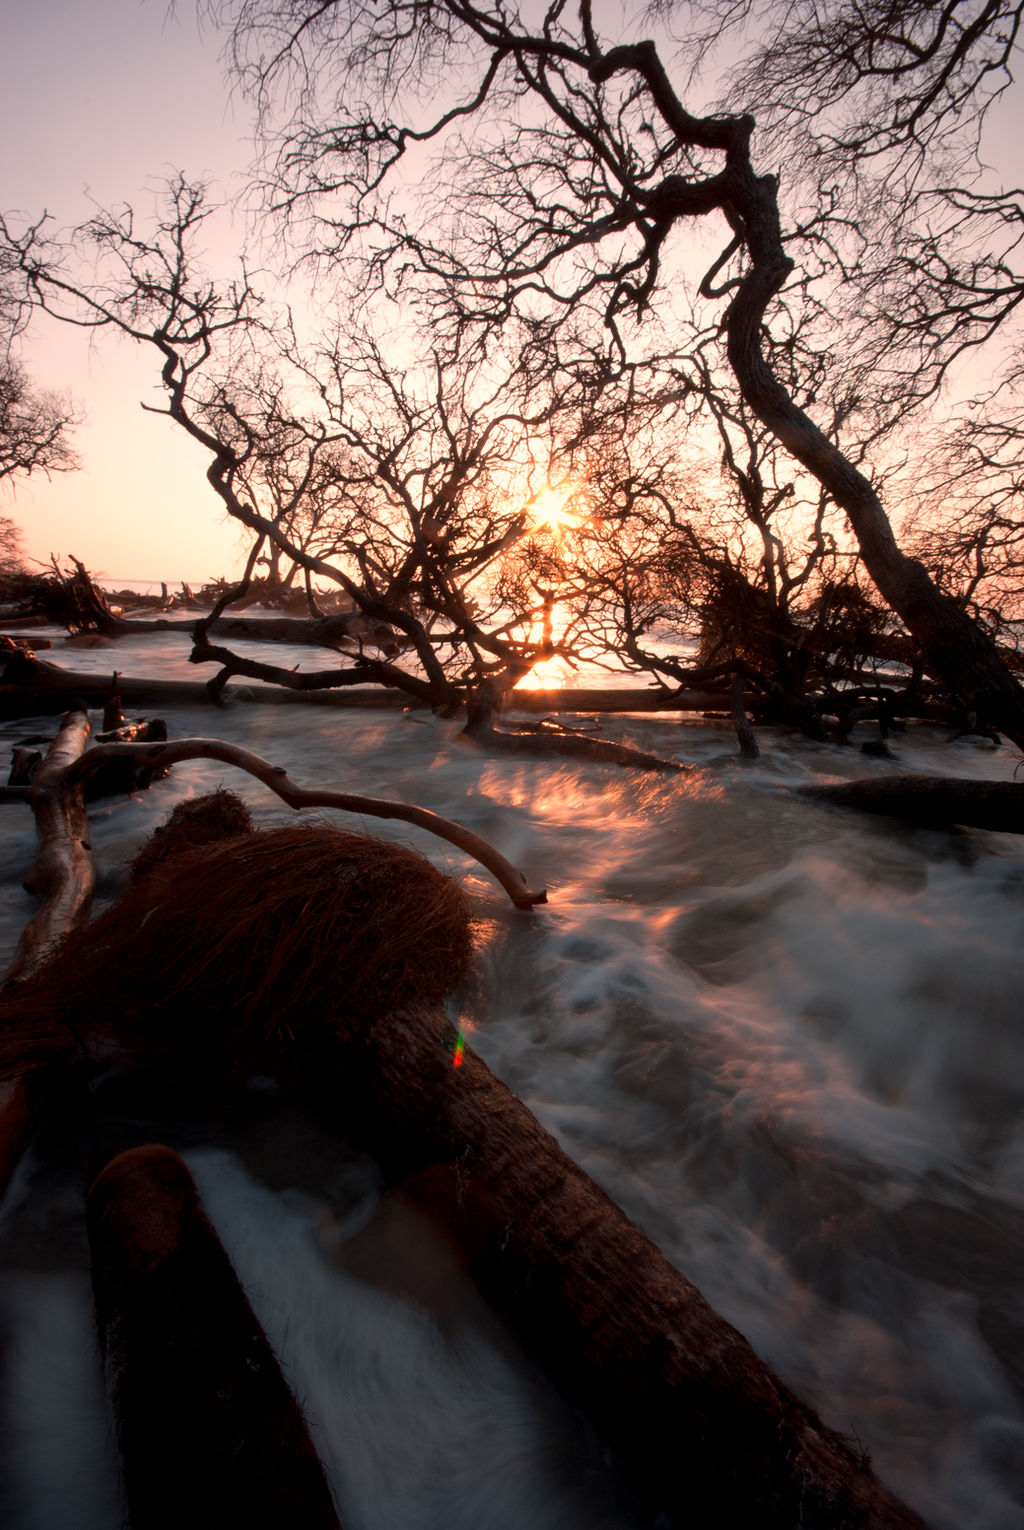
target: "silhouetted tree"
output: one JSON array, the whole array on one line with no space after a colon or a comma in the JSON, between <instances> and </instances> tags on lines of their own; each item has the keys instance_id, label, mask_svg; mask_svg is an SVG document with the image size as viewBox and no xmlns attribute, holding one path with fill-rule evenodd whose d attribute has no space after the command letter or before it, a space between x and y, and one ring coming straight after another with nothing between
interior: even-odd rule
<instances>
[{"instance_id":1,"label":"silhouetted tree","mask_svg":"<svg viewBox=\"0 0 1024 1530\"><path fill-rule=\"evenodd\" d=\"M159 353L166 415L211 454L207 477L229 513L255 535L248 575L267 546L311 576L340 587L364 621L352 628L362 645L346 669L328 672L325 685L378 681L439 706L453 707L478 685L497 698L553 650L547 570L536 562L543 538L530 530L530 501L545 484L550 462L556 457L566 406L552 382L514 354L486 358L455 343L404 369L389 364L379 344L353 325L344 343L321 334L316 346L303 349L286 319L276 322L242 275L235 283L217 287L197 267L193 247L208 210L202 190L179 177L171 185L165 214L151 231L139 227L131 209L97 213L76 235L93 276L82 276L71 251L47 243L38 227L7 237L37 304L66 321L119 331ZM251 664L209 644L204 631L196 659L217 659L234 673L256 673ZM513 585L510 556L518 543L518 567L532 565L535 578ZM284 670L272 676L260 665L260 676L292 683Z\"/></svg>"},{"instance_id":2,"label":"silhouetted tree","mask_svg":"<svg viewBox=\"0 0 1024 1530\"><path fill-rule=\"evenodd\" d=\"M723 349L746 408L847 515L867 571L948 687L1024 745L1024 693L1000 661L987 634L899 547L875 486L787 388L772 332L777 302L794 273L780 211L779 180L754 166L752 115L689 110L653 42L604 43L587 0L573 13L557 3L531 20L512 7L444 0L425 5L342 3L319 7L297 0L244 0L232 7L236 64L267 105L289 100L295 111L272 172L274 201L294 217L320 211L315 248L342 255L375 228L381 278L411 257L434 289L434 315L498 325L515 313L562 336L598 317L611 335L608 365L625 364L632 344L669 275L679 276L679 235L700 219L722 237L721 252L695 286L703 305L717 304ZM820 81L820 103L808 94L811 112L848 98L844 79L862 80L878 133L850 132L849 163L883 149L899 156L914 195L913 168L985 84L985 47L1003 49L999 6L984 6L968 25L964 8L921 6L886 21L881 10L858 31L854 62L836 47L843 20L838 9L816 29L809 68ZM916 255L901 248L890 289L905 294L889 330L901 338L902 354L931 345L943 368L957 344L955 290L925 229ZM381 191L391 169L427 141L448 142L446 220L417 227ZM922 329L912 297L926 289L939 293ZM976 282L977 322L985 325L983 261ZM454 92L441 111L430 110L442 77ZM841 184L830 208L835 224L843 216ZM775 65L765 52L758 77L767 82ZM787 76L787 99L803 105ZM470 139L470 119L487 121Z\"/></svg>"},{"instance_id":3,"label":"silhouetted tree","mask_svg":"<svg viewBox=\"0 0 1024 1530\"><path fill-rule=\"evenodd\" d=\"M0 238L0 481L30 476L33 472L49 473L77 468L79 462L69 444L70 431L80 418L67 396L33 386L19 358L18 347L31 311L31 300L15 256L5 247L6 241Z\"/></svg>"}]
</instances>

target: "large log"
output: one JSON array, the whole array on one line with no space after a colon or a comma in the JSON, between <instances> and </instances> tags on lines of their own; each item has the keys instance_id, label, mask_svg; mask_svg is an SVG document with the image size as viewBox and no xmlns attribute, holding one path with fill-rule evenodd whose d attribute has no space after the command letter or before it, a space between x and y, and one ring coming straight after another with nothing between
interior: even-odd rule
<instances>
[{"instance_id":1,"label":"large log","mask_svg":"<svg viewBox=\"0 0 1024 1530\"><path fill-rule=\"evenodd\" d=\"M823 803L878 815L897 817L923 826L938 827L961 825L1011 833L1024 833L1024 785L1013 782L999 782L962 778L932 777L911 774L882 776L860 781L805 786L798 789L801 795Z\"/></svg>"},{"instance_id":2,"label":"large log","mask_svg":"<svg viewBox=\"0 0 1024 1530\"><path fill-rule=\"evenodd\" d=\"M167 1147L147 1146L119 1155L98 1176L88 1198L87 1216L94 1290L110 1394L123 1464L124 1487L131 1530L300 1530L340 1530L328 1488L302 1415L204 1210L183 1161Z\"/></svg>"},{"instance_id":3,"label":"large log","mask_svg":"<svg viewBox=\"0 0 1024 1530\"><path fill-rule=\"evenodd\" d=\"M589 1417L625 1463L641 1496L680 1525L739 1524L770 1530L920 1530L921 1520L877 1481L863 1460L772 1374L746 1342L566 1154L523 1105L458 1037L441 1011L423 1008L340 1024L312 1055L311 1080L322 1092L331 1080L348 1118L358 1109L369 1142L415 1198L444 1223L484 1292L553 1380Z\"/></svg>"},{"instance_id":4,"label":"large log","mask_svg":"<svg viewBox=\"0 0 1024 1530\"><path fill-rule=\"evenodd\" d=\"M639 1491L678 1525L739 1521L766 1530L909 1530L921 1523L865 1469L865 1464L768 1370L745 1341L565 1153L516 1098L459 1039L437 1004L464 973L450 917L464 930L465 914L435 915L430 869L413 886L398 848L355 846L371 874L362 883L327 840L339 831L278 829L170 859L144 876L126 898L72 938L61 964L52 963L4 1005L7 1073L70 1055L65 1018L73 1013L88 1045L94 1035L179 1067L190 1077L203 1070L302 1069L316 1091L330 1090L353 1135L360 1132L393 1177L446 1226L489 1299L559 1387L584 1410L627 1465ZM391 956L379 966L380 947L390 944ZM419 946L410 953L409 932L415 926Z\"/></svg>"},{"instance_id":5,"label":"large log","mask_svg":"<svg viewBox=\"0 0 1024 1530\"><path fill-rule=\"evenodd\" d=\"M116 692L127 705L210 703L211 699L206 683L83 673L23 655L11 655L0 688L0 711L5 715L35 715L66 708L75 697L104 699ZM667 691L659 688L583 689L514 691L507 696L504 709L529 713L697 712L729 707L729 691ZM336 690L287 690L269 686L228 687L227 697L255 704L322 706L397 709L410 706L409 696L396 690L369 686Z\"/></svg>"}]
</instances>

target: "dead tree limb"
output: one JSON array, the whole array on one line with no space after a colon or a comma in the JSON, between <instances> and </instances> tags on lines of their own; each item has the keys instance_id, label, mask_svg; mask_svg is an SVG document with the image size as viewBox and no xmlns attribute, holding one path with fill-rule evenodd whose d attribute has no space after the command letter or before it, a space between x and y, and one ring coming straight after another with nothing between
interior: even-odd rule
<instances>
[{"instance_id":1,"label":"dead tree limb","mask_svg":"<svg viewBox=\"0 0 1024 1530\"><path fill-rule=\"evenodd\" d=\"M515 906L524 910L546 901L546 892L530 890L522 873L486 841L465 827L421 807L350 793L304 789L293 782L282 767L277 767L248 750L220 740L197 738L157 743L118 743L99 745L81 757L68 776L75 784L82 782L94 771L114 760L133 761L138 768L161 768L192 759L215 759L242 770L261 781L293 808L333 808L366 816L399 820L418 826L458 847L487 868L502 886Z\"/></svg>"},{"instance_id":2,"label":"dead tree limb","mask_svg":"<svg viewBox=\"0 0 1024 1530\"><path fill-rule=\"evenodd\" d=\"M25 887L44 901L22 935L7 980L26 978L63 936L87 916L95 884L95 871L89 841L87 817L81 779L73 777L71 769L82 756L90 733L90 719L83 709L68 712L27 794L36 818L39 848Z\"/></svg>"},{"instance_id":3,"label":"dead tree limb","mask_svg":"<svg viewBox=\"0 0 1024 1530\"><path fill-rule=\"evenodd\" d=\"M428 705L444 700L429 683L383 660L358 660L341 669L321 671L300 671L244 658L224 648L205 641L191 650L190 662L198 664L214 661L222 666L208 687L212 696L218 696L229 679L238 675L300 691L312 691L357 686L375 682L394 689L419 702Z\"/></svg>"},{"instance_id":4,"label":"dead tree limb","mask_svg":"<svg viewBox=\"0 0 1024 1530\"><path fill-rule=\"evenodd\" d=\"M936 827L961 825L1011 833L1024 833L1024 784L912 775L888 775L860 781L798 787L800 795L828 804L874 814L897 817L925 826Z\"/></svg>"}]
</instances>

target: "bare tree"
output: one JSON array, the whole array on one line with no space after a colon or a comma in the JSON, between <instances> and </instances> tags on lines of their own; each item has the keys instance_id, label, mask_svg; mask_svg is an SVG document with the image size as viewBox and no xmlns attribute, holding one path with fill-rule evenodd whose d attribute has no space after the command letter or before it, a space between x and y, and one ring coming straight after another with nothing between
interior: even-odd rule
<instances>
[{"instance_id":1,"label":"bare tree","mask_svg":"<svg viewBox=\"0 0 1024 1530\"><path fill-rule=\"evenodd\" d=\"M345 668L303 676L245 660L208 642L209 621L199 625L195 660L221 663L221 684L229 674L251 674L304 688L378 681L438 707L454 708L480 686L496 701L553 649L546 573L536 562L541 536L531 526L530 502L544 484L565 430L566 401L530 361L464 350L458 342L428 351L421 365L391 366L378 342L351 324L345 344L321 334L316 347L303 348L286 316L275 321L242 275L234 284L217 287L197 268L193 247L207 211L203 190L178 177L171 185L166 212L154 229L141 229L130 209L98 214L77 233L79 252L98 264L90 276L75 266L75 253L46 244L39 227L5 235L37 304L69 323L112 328L157 351L165 395L164 413L211 454L207 477L230 515L255 534L245 583L265 550L303 570L312 599L312 577L337 586L361 620L351 628L360 646ZM511 605L510 555L523 566L533 557L535 580L522 582Z\"/></svg>"},{"instance_id":2,"label":"bare tree","mask_svg":"<svg viewBox=\"0 0 1024 1530\"><path fill-rule=\"evenodd\" d=\"M72 427L81 420L68 396L32 385L17 352L32 308L17 261L0 248L0 482L39 473L74 470L79 462L68 441Z\"/></svg>"},{"instance_id":3,"label":"bare tree","mask_svg":"<svg viewBox=\"0 0 1024 1530\"><path fill-rule=\"evenodd\" d=\"M265 101L290 97L296 112L276 162L275 199L290 212L325 208L316 246L322 252L329 232L340 254L373 224L381 233L379 265L410 252L439 295L437 307L494 324L515 313L564 332L591 308L612 334L611 354L624 357L673 268L680 232L700 219L722 233L722 250L696 286L701 302L717 305L725 353L747 409L819 483L850 520L866 570L920 646L930 667L968 705L1024 743L1024 693L1001 663L987 634L933 583L922 564L901 552L874 485L795 399L773 361L772 328L777 300L794 272L780 215L779 178L755 169L753 116L689 111L653 42L603 43L586 0L574 14L556 3L532 23L511 8L448 0L424 7L348 3L316 8L301 1L243 0L232 10L236 61ZM392 167L425 140L439 140L490 110L488 131L463 144L447 225L412 229L378 195ZM955 90L974 90L965 60L974 30L965 31L932 82L938 135L956 110ZM459 89L450 106L437 116L402 81L435 79L444 70ZM890 141L916 153L915 113L910 109L890 117ZM942 11L930 52L937 59L963 14L953 4ZM907 283L927 281L926 262L900 266ZM906 34L903 64L913 64L918 41ZM901 64L885 64L886 78L899 84ZM869 37L863 71L873 68Z\"/></svg>"}]
</instances>

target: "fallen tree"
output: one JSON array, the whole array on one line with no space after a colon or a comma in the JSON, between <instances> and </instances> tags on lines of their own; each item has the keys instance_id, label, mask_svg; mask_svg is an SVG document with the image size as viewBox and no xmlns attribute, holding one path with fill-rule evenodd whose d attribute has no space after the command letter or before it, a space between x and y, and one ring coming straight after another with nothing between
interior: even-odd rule
<instances>
[{"instance_id":1,"label":"fallen tree","mask_svg":"<svg viewBox=\"0 0 1024 1530\"><path fill-rule=\"evenodd\" d=\"M486 750L545 758L562 757L616 764L627 768L671 772L687 772L695 768L615 742L588 737L559 728L531 725L530 731L506 732L495 729L493 725L495 706L492 700L475 697L467 705L467 722L460 736Z\"/></svg>"},{"instance_id":2,"label":"fallen tree","mask_svg":"<svg viewBox=\"0 0 1024 1530\"><path fill-rule=\"evenodd\" d=\"M365 641L389 654L398 652L400 645L393 630L381 622L370 624L357 610L347 613L322 614L305 619L294 617L244 617L224 614L233 587L225 592L212 615L182 620L163 618L126 618L111 610L108 600L79 559L72 557L73 574L63 576L55 569L55 579L64 581L62 619L74 632L95 631L113 639L151 633L179 633L185 638L194 637L196 629L216 626L219 636L351 650Z\"/></svg>"},{"instance_id":3,"label":"fallen tree","mask_svg":"<svg viewBox=\"0 0 1024 1530\"><path fill-rule=\"evenodd\" d=\"M557 1385L584 1410L624 1462L640 1500L680 1525L720 1518L777 1530L920 1530L920 1520L873 1477L860 1452L854 1452L772 1374L743 1339L572 1160L461 1039L438 1004L466 972L468 915L458 890L428 867L421 873L437 896L409 883L407 851L322 828L290 828L248 834L169 858L141 876L125 898L68 940L60 956L21 990L0 1000L0 1075L9 1076L73 1052L64 1017L72 1013L87 1048L119 1046L140 1062L179 1069L183 1078L273 1066L330 1099L411 1196L443 1223L486 1296Z\"/></svg>"},{"instance_id":4,"label":"fallen tree","mask_svg":"<svg viewBox=\"0 0 1024 1530\"><path fill-rule=\"evenodd\" d=\"M1010 833L1024 833L1024 786L1016 783L937 777L909 774L882 776L854 782L809 785L798 788L800 795L819 802L872 814L895 817L927 827L960 825Z\"/></svg>"},{"instance_id":5,"label":"fallen tree","mask_svg":"<svg viewBox=\"0 0 1024 1530\"><path fill-rule=\"evenodd\" d=\"M91 852L84 796L80 783L70 778L71 767L83 756L91 729L88 713L80 709L66 714L60 729L26 794L35 814L39 844L25 887L42 899L42 905L24 930L6 981L20 980L36 968L63 936L87 916L95 885L95 870Z\"/></svg>"}]
</instances>

